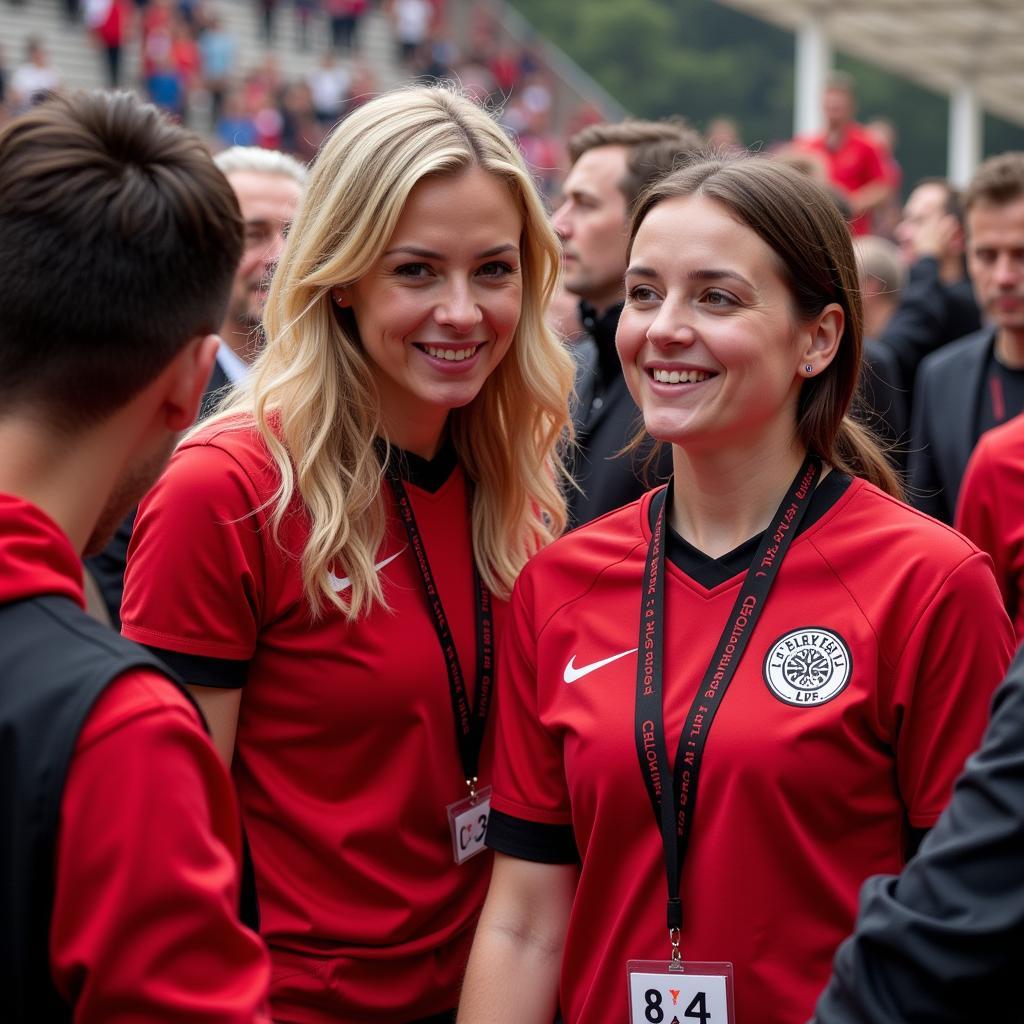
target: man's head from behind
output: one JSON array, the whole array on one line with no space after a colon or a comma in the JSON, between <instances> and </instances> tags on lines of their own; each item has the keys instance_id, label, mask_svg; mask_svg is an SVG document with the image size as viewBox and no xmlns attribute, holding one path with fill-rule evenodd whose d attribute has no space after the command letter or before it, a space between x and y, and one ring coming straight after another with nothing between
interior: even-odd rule
<instances>
[{"instance_id":1,"label":"man's head from behind","mask_svg":"<svg viewBox=\"0 0 1024 1024\"><path fill-rule=\"evenodd\" d=\"M1024 152L1009 152L991 158L982 163L964 193L963 200L967 231L968 267L978 304L996 327L1024 341Z\"/></svg>"},{"instance_id":2,"label":"man's head from behind","mask_svg":"<svg viewBox=\"0 0 1024 1024\"><path fill-rule=\"evenodd\" d=\"M242 242L242 226L234 194L197 137L165 121L156 109L126 94L81 93L45 103L7 125L0 135L0 272L5 284L0 306L0 422L17 417L67 445L113 419L167 378L167 395L152 395L152 411L167 407L166 432L147 420L146 451L126 447L124 458L153 463L157 449L166 450L173 430L185 429L194 390L197 404L205 380L191 380L208 372Z\"/></svg>"},{"instance_id":3,"label":"man's head from behind","mask_svg":"<svg viewBox=\"0 0 1024 1024\"><path fill-rule=\"evenodd\" d=\"M236 192L244 224L244 244L242 257L235 274L227 316L221 330L225 340L244 361L251 362L261 344L262 317L270 279L284 246L285 237L298 208L306 176L306 168L290 155L257 147L234 147L217 154L215 162Z\"/></svg>"},{"instance_id":4,"label":"man's head from behind","mask_svg":"<svg viewBox=\"0 0 1024 1024\"><path fill-rule=\"evenodd\" d=\"M103 419L151 381L191 338L217 332L241 246L241 225L235 196L196 137L166 122L156 110L126 94L83 93L49 102L20 117L0 132L0 274L6 285L0 303L0 411L33 404L56 425L86 425Z\"/></svg>"},{"instance_id":5,"label":"man's head from behind","mask_svg":"<svg viewBox=\"0 0 1024 1024\"><path fill-rule=\"evenodd\" d=\"M701 136L681 122L626 121L616 124L599 124L588 127L570 139L570 155L574 163L563 186L564 200L552 217L555 228L564 243L565 288L603 311L622 299L630 212L635 199L649 184L702 151Z\"/></svg>"}]
</instances>

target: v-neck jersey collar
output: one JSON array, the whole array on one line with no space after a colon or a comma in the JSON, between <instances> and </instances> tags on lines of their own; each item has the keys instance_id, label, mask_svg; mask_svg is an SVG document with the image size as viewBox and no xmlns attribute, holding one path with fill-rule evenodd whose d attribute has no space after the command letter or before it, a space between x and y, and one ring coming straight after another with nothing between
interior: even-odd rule
<instances>
[{"instance_id":1,"label":"v-neck jersey collar","mask_svg":"<svg viewBox=\"0 0 1024 1024\"><path fill-rule=\"evenodd\" d=\"M705 590L712 590L748 569L763 533L754 536L720 557L712 558L688 542L668 525L666 559ZM802 535L822 518L847 491L853 482L853 477L833 469L818 485L797 534ZM647 534L654 528L651 518L652 503L647 504Z\"/></svg>"}]
</instances>

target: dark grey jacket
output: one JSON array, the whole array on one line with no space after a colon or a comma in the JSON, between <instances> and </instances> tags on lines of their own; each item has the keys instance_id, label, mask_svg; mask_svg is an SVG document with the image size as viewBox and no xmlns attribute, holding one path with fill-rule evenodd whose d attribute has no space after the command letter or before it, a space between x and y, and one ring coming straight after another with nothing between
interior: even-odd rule
<instances>
[{"instance_id":1,"label":"dark grey jacket","mask_svg":"<svg viewBox=\"0 0 1024 1024\"><path fill-rule=\"evenodd\" d=\"M977 442L977 422L985 384L985 373L994 346L995 328L986 328L951 344L928 356L921 365L915 388L908 469L911 502L917 508L948 524L952 524L961 482L970 456Z\"/></svg>"}]
</instances>

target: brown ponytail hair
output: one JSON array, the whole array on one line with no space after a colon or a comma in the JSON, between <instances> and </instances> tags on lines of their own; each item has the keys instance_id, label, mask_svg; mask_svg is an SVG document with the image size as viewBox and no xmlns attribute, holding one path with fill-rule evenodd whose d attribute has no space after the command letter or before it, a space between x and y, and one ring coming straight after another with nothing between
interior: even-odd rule
<instances>
[{"instance_id":1,"label":"brown ponytail hair","mask_svg":"<svg viewBox=\"0 0 1024 1024\"><path fill-rule=\"evenodd\" d=\"M670 199L699 195L724 205L736 219L758 234L777 256L800 318L806 321L818 315L830 302L840 304L845 316L844 330L835 358L821 374L803 382L799 398L797 418L798 435L805 448L842 471L864 478L890 495L903 499L903 486L868 429L847 415L858 386L862 351L862 311L855 260L849 230L832 197L812 179L784 165L762 157L702 160L674 171L648 188L637 200L630 228L630 247L644 218L657 204Z\"/></svg>"}]
</instances>

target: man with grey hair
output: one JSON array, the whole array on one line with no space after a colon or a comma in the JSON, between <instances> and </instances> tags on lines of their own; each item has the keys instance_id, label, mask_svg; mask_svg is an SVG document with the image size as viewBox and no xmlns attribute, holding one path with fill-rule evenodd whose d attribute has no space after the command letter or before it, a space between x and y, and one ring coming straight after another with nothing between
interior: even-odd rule
<instances>
[{"instance_id":1,"label":"man with grey hair","mask_svg":"<svg viewBox=\"0 0 1024 1024\"><path fill-rule=\"evenodd\" d=\"M283 247L288 228L298 208L306 175L305 167L288 154L256 147L231 147L213 158L235 192L244 223L243 251L233 282L225 319L218 331L222 341L216 356L216 363L200 407L200 419L208 415L231 388L242 381L263 344L262 316L271 277ZM128 546L136 512L133 508L103 552L86 559L86 568L98 586L112 624L118 628Z\"/></svg>"},{"instance_id":2,"label":"man with grey hair","mask_svg":"<svg viewBox=\"0 0 1024 1024\"><path fill-rule=\"evenodd\" d=\"M254 147L236 146L219 153L214 161L230 183L237 197L245 225L243 254L234 279L228 310L220 331L223 343L217 354L217 364L201 410L201 416L207 415L230 387L242 381L263 344L262 318L271 276L283 248L288 229L298 207L306 175L306 168L292 157L281 152Z\"/></svg>"}]
</instances>

